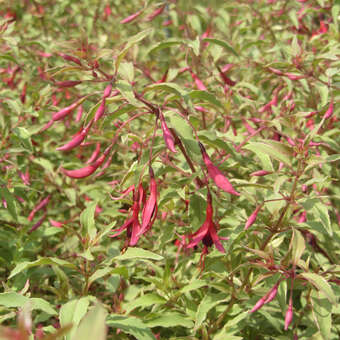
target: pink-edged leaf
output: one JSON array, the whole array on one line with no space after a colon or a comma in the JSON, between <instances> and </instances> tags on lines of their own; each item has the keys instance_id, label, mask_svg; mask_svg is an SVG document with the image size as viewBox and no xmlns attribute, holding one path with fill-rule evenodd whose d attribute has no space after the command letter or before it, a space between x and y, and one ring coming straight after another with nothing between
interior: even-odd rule
<instances>
[{"instance_id":1,"label":"pink-edged leaf","mask_svg":"<svg viewBox=\"0 0 340 340\"><path fill-rule=\"evenodd\" d=\"M68 55L63 53L59 53L59 54L63 59L67 61L71 61L79 65L81 65L81 61L77 58L73 56Z\"/></svg>"}]
</instances>

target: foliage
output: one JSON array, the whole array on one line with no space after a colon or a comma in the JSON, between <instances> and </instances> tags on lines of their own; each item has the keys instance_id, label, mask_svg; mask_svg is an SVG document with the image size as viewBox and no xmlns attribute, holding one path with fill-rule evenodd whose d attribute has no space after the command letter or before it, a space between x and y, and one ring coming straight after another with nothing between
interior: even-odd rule
<instances>
[{"instance_id":1,"label":"foliage","mask_svg":"<svg viewBox=\"0 0 340 340\"><path fill-rule=\"evenodd\" d=\"M0 176L0 251L2 291L0 297L0 339L92 339L94 335L101 339L288 339L338 339L340 333L339 284L340 228L339 149L339 22L340 2L336 0L287 1L279 0L181 1L14 0L0 3L0 78L0 127L1 131Z\"/></svg>"}]
</instances>

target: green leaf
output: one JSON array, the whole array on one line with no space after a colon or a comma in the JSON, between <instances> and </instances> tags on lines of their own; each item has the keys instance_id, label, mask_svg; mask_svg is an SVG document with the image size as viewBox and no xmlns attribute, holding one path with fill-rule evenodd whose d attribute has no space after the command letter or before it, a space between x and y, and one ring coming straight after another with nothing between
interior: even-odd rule
<instances>
[{"instance_id":1,"label":"green leaf","mask_svg":"<svg viewBox=\"0 0 340 340\"><path fill-rule=\"evenodd\" d=\"M92 241L96 236L97 231L95 225L94 214L95 216L95 210L98 203L96 202L91 202L83 212L81 213L80 218L80 222L83 228L86 230L90 240Z\"/></svg>"},{"instance_id":2,"label":"green leaf","mask_svg":"<svg viewBox=\"0 0 340 340\"><path fill-rule=\"evenodd\" d=\"M330 220L329 215L328 209L326 205L324 204L319 203L315 204L313 211L315 214L316 215L315 218L317 221L321 221L321 223L327 233L331 236L333 236L333 231Z\"/></svg>"},{"instance_id":3,"label":"green leaf","mask_svg":"<svg viewBox=\"0 0 340 340\"><path fill-rule=\"evenodd\" d=\"M194 230L195 231L202 225L205 219L206 200L204 199L199 195L194 194L190 196L189 211L190 223Z\"/></svg>"},{"instance_id":4,"label":"green leaf","mask_svg":"<svg viewBox=\"0 0 340 340\"><path fill-rule=\"evenodd\" d=\"M251 142L247 145L244 148L252 151L256 149L259 153L263 153L273 158L290 166L292 165L293 154L292 149L292 148L282 143L274 141L269 141L271 142Z\"/></svg>"},{"instance_id":5,"label":"green leaf","mask_svg":"<svg viewBox=\"0 0 340 340\"><path fill-rule=\"evenodd\" d=\"M80 340L78 339L87 340L94 340L92 339L101 340L105 340L107 331L106 330L106 326L105 321L107 313L105 309L98 303L94 308L89 311L82 320L72 339L73 340Z\"/></svg>"},{"instance_id":6,"label":"green leaf","mask_svg":"<svg viewBox=\"0 0 340 340\"><path fill-rule=\"evenodd\" d=\"M122 80L120 80L115 84L117 89L118 89L124 98L131 104L136 107L141 107L144 105L135 98L132 86L126 81Z\"/></svg>"},{"instance_id":7,"label":"green leaf","mask_svg":"<svg viewBox=\"0 0 340 340\"><path fill-rule=\"evenodd\" d=\"M89 280L89 284L93 283L94 281L107 275L113 271L113 269L109 267L104 268L100 269L99 269L94 272L90 277Z\"/></svg>"},{"instance_id":8,"label":"green leaf","mask_svg":"<svg viewBox=\"0 0 340 340\"><path fill-rule=\"evenodd\" d=\"M180 293L183 294L184 294L193 290L196 290L204 286L208 285L209 284L205 281L201 280L195 280L185 286L181 288Z\"/></svg>"},{"instance_id":9,"label":"green leaf","mask_svg":"<svg viewBox=\"0 0 340 340\"><path fill-rule=\"evenodd\" d=\"M124 303L124 308L126 312L126 314L128 314L134 309L140 307L144 307L142 308L148 307L154 305L161 305L166 303L166 300L162 297L157 294L151 293L141 296L136 299L125 304Z\"/></svg>"},{"instance_id":10,"label":"green leaf","mask_svg":"<svg viewBox=\"0 0 340 340\"><path fill-rule=\"evenodd\" d=\"M163 260L163 256L161 256L150 251L141 248L133 247L129 247L126 252L122 255L115 257L116 260L121 260L140 259L154 260L158 261Z\"/></svg>"},{"instance_id":11,"label":"green leaf","mask_svg":"<svg viewBox=\"0 0 340 340\"><path fill-rule=\"evenodd\" d=\"M302 273L298 275L304 278L308 281L320 291L324 293L327 298L331 303L335 304L337 303L337 299L331 287L327 281L321 276L317 274L313 273Z\"/></svg>"},{"instance_id":12,"label":"green leaf","mask_svg":"<svg viewBox=\"0 0 340 340\"><path fill-rule=\"evenodd\" d=\"M206 91L194 90L190 92L186 95L188 96L192 99L198 99L209 102L214 105L220 108L223 108L223 106L217 98L212 94Z\"/></svg>"},{"instance_id":13,"label":"green leaf","mask_svg":"<svg viewBox=\"0 0 340 340\"><path fill-rule=\"evenodd\" d=\"M164 82L164 83L150 85L145 88L145 92L152 91L153 91L157 92L161 90L170 93L172 93L180 97L183 96L185 96L187 94L187 90L186 90L182 88L178 85L174 83L168 83Z\"/></svg>"},{"instance_id":14,"label":"green leaf","mask_svg":"<svg viewBox=\"0 0 340 340\"><path fill-rule=\"evenodd\" d=\"M150 34L151 34L152 30L153 29L147 29L127 39L127 43L123 49L118 55L116 59L115 66L116 72L119 68L119 66L122 60L125 56L129 49L137 43L142 40Z\"/></svg>"},{"instance_id":15,"label":"green leaf","mask_svg":"<svg viewBox=\"0 0 340 340\"><path fill-rule=\"evenodd\" d=\"M233 47L226 42L218 39L210 38L204 38L203 41L218 45L224 48L229 52L230 52L236 56L237 57L240 55L235 51Z\"/></svg>"},{"instance_id":16,"label":"green leaf","mask_svg":"<svg viewBox=\"0 0 340 340\"><path fill-rule=\"evenodd\" d=\"M0 189L0 198L2 198L6 201L7 205L7 208L12 217L17 221L18 219L16 205L16 203L13 195L11 194L6 186L1 186Z\"/></svg>"},{"instance_id":17,"label":"green leaf","mask_svg":"<svg viewBox=\"0 0 340 340\"><path fill-rule=\"evenodd\" d=\"M171 38L157 43L153 45L152 45L146 53L147 54L151 54L163 49L168 48L175 45L179 45L185 43L185 41L181 39Z\"/></svg>"},{"instance_id":18,"label":"green leaf","mask_svg":"<svg viewBox=\"0 0 340 340\"><path fill-rule=\"evenodd\" d=\"M312 314L316 324L324 340L332 339L331 333L332 327L332 304L326 299L322 298L323 293L313 291L311 294Z\"/></svg>"},{"instance_id":19,"label":"green leaf","mask_svg":"<svg viewBox=\"0 0 340 340\"><path fill-rule=\"evenodd\" d=\"M125 333L130 334L138 340L156 340L156 339L150 329L147 325L143 323L143 321L137 318L133 317L128 317L114 314L110 314L107 319L106 322L107 325L116 329L121 329Z\"/></svg>"},{"instance_id":20,"label":"green leaf","mask_svg":"<svg viewBox=\"0 0 340 340\"><path fill-rule=\"evenodd\" d=\"M156 327L162 327L166 328L173 327L181 326L187 328L192 328L193 326L193 322L180 313L174 312L170 312L172 313L162 313L162 315L154 318L146 322L147 326L151 328Z\"/></svg>"},{"instance_id":21,"label":"green leaf","mask_svg":"<svg viewBox=\"0 0 340 340\"><path fill-rule=\"evenodd\" d=\"M195 321L196 319L195 325L195 329L198 329L206 318L209 311L217 305L225 301L227 301L227 299L223 299L222 295L220 294L206 294L199 304L196 314Z\"/></svg>"},{"instance_id":22,"label":"green leaf","mask_svg":"<svg viewBox=\"0 0 340 340\"><path fill-rule=\"evenodd\" d=\"M3 306L10 308L20 307L22 306L29 301L29 298L20 294L13 292L7 292L5 293L0 293L0 305Z\"/></svg>"},{"instance_id":23,"label":"green leaf","mask_svg":"<svg viewBox=\"0 0 340 340\"><path fill-rule=\"evenodd\" d=\"M65 336L65 340L71 340L73 337L81 320L87 312L89 304L89 297L82 297L81 299L75 300L70 301L63 305L60 310L59 317L61 327L65 327L66 325L73 324L72 330L69 334Z\"/></svg>"},{"instance_id":24,"label":"green leaf","mask_svg":"<svg viewBox=\"0 0 340 340\"><path fill-rule=\"evenodd\" d=\"M293 265L297 265L305 249L305 242L304 238L300 232L296 229L293 229L292 246L292 263Z\"/></svg>"},{"instance_id":25,"label":"green leaf","mask_svg":"<svg viewBox=\"0 0 340 340\"><path fill-rule=\"evenodd\" d=\"M188 151L189 152L193 154L198 156L201 157L200 149L199 148L198 144L195 139L191 128L188 124L183 118L173 114L173 115L170 116L171 127L172 125L178 134L181 140L185 146Z\"/></svg>"},{"instance_id":26,"label":"green leaf","mask_svg":"<svg viewBox=\"0 0 340 340\"><path fill-rule=\"evenodd\" d=\"M56 311L49 302L41 298L31 298L30 301L32 304L32 309L36 309L41 310L46 313L52 315L56 315L57 313Z\"/></svg>"},{"instance_id":27,"label":"green leaf","mask_svg":"<svg viewBox=\"0 0 340 340\"><path fill-rule=\"evenodd\" d=\"M63 266L74 269L78 268L73 264L67 261L56 258L46 257L44 257L32 262L26 261L20 263L16 265L16 266L11 272L8 278L9 279L20 273L22 271L32 267L44 265L56 265Z\"/></svg>"}]
</instances>

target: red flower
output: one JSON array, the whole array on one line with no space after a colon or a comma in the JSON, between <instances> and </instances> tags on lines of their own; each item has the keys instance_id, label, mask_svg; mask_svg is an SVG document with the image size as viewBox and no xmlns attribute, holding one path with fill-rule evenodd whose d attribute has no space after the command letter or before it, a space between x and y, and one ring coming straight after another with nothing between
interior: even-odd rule
<instances>
[{"instance_id":1,"label":"red flower","mask_svg":"<svg viewBox=\"0 0 340 340\"><path fill-rule=\"evenodd\" d=\"M220 252L225 253L225 249L221 243L216 231L216 227L213 221L213 215L212 200L210 192L208 192L207 198L206 219L200 228L194 233L188 236L190 242L186 246L186 248L192 248L196 246L201 240L204 245L203 253L207 253L207 248L214 244Z\"/></svg>"},{"instance_id":2,"label":"red flower","mask_svg":"<svg viewBox=\"0 0 340 340\"><path fill-rule=\"evenodd\" d=\"M144 190L142 184L140 184L137 192L134 189L134 200L132 208L132 217L128 218L122 226L117 229L112 229L115 233L109 237L115 237L121 234L125 230L127 230L127 235L130 239L129 241L129 245L132 246L136 245L139 239L140 235L141 226L138 218L141 204L143 200Z\"/></svg>"}]
</instances>

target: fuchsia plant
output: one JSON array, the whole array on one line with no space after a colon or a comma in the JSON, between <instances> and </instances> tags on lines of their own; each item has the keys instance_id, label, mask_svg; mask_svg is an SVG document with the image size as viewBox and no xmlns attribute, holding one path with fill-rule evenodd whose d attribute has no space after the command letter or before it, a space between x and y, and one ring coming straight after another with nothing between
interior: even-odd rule
<instances>
[{"instance_id":1,"label":"fuchsia plant","mask_svg":"<svg viewBox=\"0 0 340 340\"><path fill-rule=\"evenodd\" d=\"M0 81L4 85L0 92L0 221L1 231L0 244L1 278L0 308L7 324L14 326L13 317L18 307L30 306L39 325L12 331L0 326L0 338L28 340L28 336L52 340L63 337L88 340L92 332L101 339L118 337L123 340L188 339L216 340L231 339L317 338L331 340L339 338L339 312L337 308L339 289L339 169L339 107L338 44L340 7L337 1L234 0L191 3L171 0L158 2L98 1L94 4L62 0L57 9L52 0L36 2L13 0L8 9L0 9L0 45L3 51L0 60ZM103 302L103 308L94 305L95 298ZM73 324L71 333L63 334L69 324Z\"/></svg>"}]
</instances>

